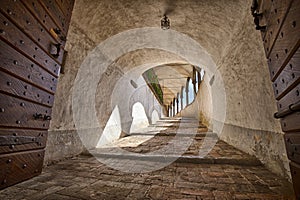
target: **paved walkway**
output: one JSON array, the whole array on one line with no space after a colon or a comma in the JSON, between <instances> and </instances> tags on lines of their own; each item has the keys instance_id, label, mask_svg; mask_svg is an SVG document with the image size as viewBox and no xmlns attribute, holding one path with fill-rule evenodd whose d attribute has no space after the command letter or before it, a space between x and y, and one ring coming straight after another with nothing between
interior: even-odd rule
<instances>
[{"instance_id":1,"label":"paved walkway","mask_svg":"<svg viewBox=\"0 0 300 200\"><path fill-rule=\"evenodd\" d=\"M293 199L292 187L290 183L267 170L254 158L217 139L216 135L194 121L189 119L184 121L172 120L159 121L155 127L150 127L146 130L121 139L113 144L93 151L102 161L121 166L126 166L130 171L145 166L156 166L161 162L176 156L174 153L179 149L173 142L176 133L183 141L191 135L196 134L190 147L177 161L158 170L145 173L128 173L115 170L100 162L94 156L79 156L72 159L63 161L51 166L46 167L41 175L27 181L0 191L0 199L28 199L32 200L39 199L53 200L66 199L97 199L101 200L120 199L171 199L204 199L263 199ZM152 153L172 143L174 152L165 150L165 154ZM200 149L208 143L207 147L216 142L212 150L206 155L201 153ZM126 154L118 152L119 148L131 152Z\"/></svg>"}]
</instances>

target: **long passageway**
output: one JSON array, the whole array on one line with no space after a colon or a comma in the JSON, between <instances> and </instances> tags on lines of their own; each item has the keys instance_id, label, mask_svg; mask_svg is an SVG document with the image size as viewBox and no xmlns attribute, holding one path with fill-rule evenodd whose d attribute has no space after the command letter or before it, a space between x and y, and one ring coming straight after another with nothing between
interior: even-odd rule
<instances>
[{"instance_id":1,"label":"long passageway","mask_svg":"<svg viewBox=\"0 0 300 200\"><path fill-rule=\"evenodd\" d=\"M270 172L255 158L237 149L218 139L218 136L194 119L187 119L173 118L160 120L141 131L122 138L109 145L95 149L91 153L95 156L87 155L81 155L46 167L41 175L32 179L0 191L0 199L48 199L127 199L228 199L293 199L293 192L291 184L284 179ZM172 161L174 158L174 162L154 171L143 172L143 169L154 167L153 169L164 162ZM186 145L189 140L188 147L183 153L179 155L182 146ZM112 168L111 166L126 167L123 171Z\"/></svg>"}]
</instances>

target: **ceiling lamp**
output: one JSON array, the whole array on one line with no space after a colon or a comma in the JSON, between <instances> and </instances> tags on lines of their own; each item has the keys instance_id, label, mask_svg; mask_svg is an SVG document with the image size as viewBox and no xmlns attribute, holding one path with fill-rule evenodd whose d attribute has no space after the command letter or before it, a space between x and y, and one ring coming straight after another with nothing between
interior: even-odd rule
<instances>
[{"instance_id":1,"label":"ceiling lamp","mask_svg":"<svg viewBox=\"0 0 300 200\"><path fill-rule=\"evenodd\" d=\"M170 22L169 18L165 15L164 16L161 20L161 28L164 30L166 30L170 28Z\"/></svg>"}]
</instances>

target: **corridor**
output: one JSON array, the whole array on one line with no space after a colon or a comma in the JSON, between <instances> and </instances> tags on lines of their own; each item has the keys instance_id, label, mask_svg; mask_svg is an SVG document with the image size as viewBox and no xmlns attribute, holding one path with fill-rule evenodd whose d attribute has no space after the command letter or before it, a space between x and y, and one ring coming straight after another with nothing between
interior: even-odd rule
<instances>
[{"instance_id":1,"label":"corridor","mask_svg":"<svg viewBox=\"0 0 300 200\"><path fill-rule=\"evenodd\" d=\"M110 199L204 199L296 199L300 199L300 36L300 0L155 0L147 1L125 0L2 0L0 9L0 200L29 199Z\"/></svg>"},{"instance_id":2,"label":"corridor","mask_svg":"<svg viewBox=\"0 0 300 200\"><path fill-rule=\"evenodd\" d=\"M0 191L0 199L26 199L30 200L41 199L45 200L72 199L97 199L101 200L138 199L192 199L196 200L205 199L271 199L293 199L293 192L291 183L267 170L257 159L237 149L218 139L217 135L213 133L196 120L189 118L166 118L158 121L155 125L151 125L141 131L122 138L110 145L90 151L95 155L82 155L45 167L41 175L32 179ZM100 162L96 158L101 158L106 163L118 165L128 165L131 170L138 169L144 169L143 167L156 166L174 156L176 149L172 149L172 153L145 155L147 153L156 151L171 143L175 136L180 137L182 142L187 137L192 137L192 143L182 156L173 163L161 169L145 173L129 173L115 170ZM198 156L206 138L206 144L215 143L211 151L204 157ZM132 153L140 153L123 155L116 152L117 147Z\"/></svg>"}]
</instances>

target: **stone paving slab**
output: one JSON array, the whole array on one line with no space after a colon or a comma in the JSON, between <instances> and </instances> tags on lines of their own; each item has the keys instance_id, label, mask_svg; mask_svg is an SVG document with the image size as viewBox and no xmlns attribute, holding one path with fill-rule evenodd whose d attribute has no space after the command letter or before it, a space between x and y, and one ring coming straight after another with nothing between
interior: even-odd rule
<instances>
[{"instance_id":1,"label":"stone paving slab","mask_svg":"<svg viewBox=\"0 0 300 200\"><path fill-rule=\"evenodd\" d=\"M257 159L219 140L216 134L198 127L199 124L192 119L184 120L185 126L177 136L171 133L178 132L178 119L158 121L162 124L172 124L172 127L163 126L158 129L150 126L149 131L157 131L150 133L144 141L141 137L148 132L146 128L140 135L130 136L119 143L123 143L121 149L125 150L134 156L128 157L118 153L115 148L103 148L94 150L101 158L102 163L92 155L87 156L81 155L77 157L54 164L45 168L40 176L0 191L0 199L7 200L29 199L34 200L57 200L61 199L74 200L88 200L92 199L107 200L133 200L137 199L144 200L163 200L186 199L199 200L214 199L218 200L229 199L259 199L263 200L288 199L295 199L291 183L265 169ZM155 171L150 170L146 173L128 173L111 168L103 163L108 163L120 167L126 166L128 171L148 169L153 169L169 159L177 158L179 156L173 154L190 135L188 135L194 125L198 130L188 149L174 162ZM179 145L174 144L168 151L158 154L152 154L157 150L163 149L165 145L172 143L173 139L178 136L180 140ZM216 142L213 149L203 156L201 148L205 150ZM128 146L124 145L124 140L129 140L133 139ZM138 144L134 145L134 136ZM152 159L147 153L151 155Z\"/></svg>"},{"instance_id":2,"label":"stone paving slab","mask_svg":"<svg viewBox=\"0 0 300 200\"><path fill-rule=\"evenodd\" d=\"M293 199L293 194L292 187L290 183L267 170L262 166L246 166L222 164L222 165L174 163L162 169L147 173L134 174L122 172L112 169L97 161L94 157L86 156L80 156L78 157L55 164L44 169L41 175L22 183L0 191L0 199L10 200L27 199L34 200L41 199L45 200L53 199L57 200L62 199L78 200L79 199L97 199L101 200L120 199L126 199L130 200L139 199L199 199L259 199L263 200L270 199Z\"/></svg>"}]
</instances>

